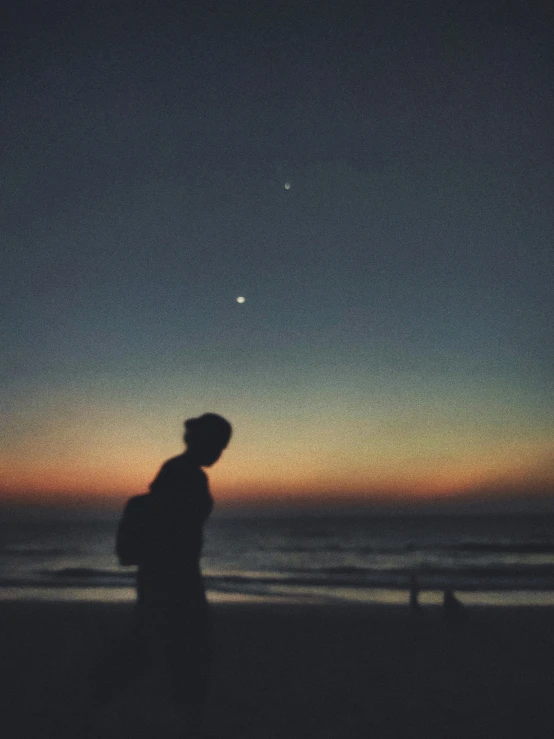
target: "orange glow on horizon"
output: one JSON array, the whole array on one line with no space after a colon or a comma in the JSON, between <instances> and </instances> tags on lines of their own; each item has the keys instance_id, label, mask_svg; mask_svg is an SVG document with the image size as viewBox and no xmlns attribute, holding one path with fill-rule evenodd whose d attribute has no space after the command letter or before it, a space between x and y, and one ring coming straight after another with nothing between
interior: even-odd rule
<instances>
[{"instance_id":1,"label":"orange glow on horizon","mask_svg":"<svg viewBox=\"0 0 554 739\"><path fill-rule=\"evenodd\" d=\"M502 491L549 491L554 495L554 440L549 429L523 433L510 427L496 437L492 432L450 420L420 426L404 412L380 418L374 413L336 420L315 413L296 423L270 423L231 409L222 411L235 421L235 434L223 457L208 473L214 497L222 505L293 505L304 502L330 504L418 501L461 498L480 493L502 497ZM20 412L7 444L0 452L0 502L50 502L77 501L83 505L118 503L128 496L146 491L164 460L181 452L182 417L176 408L166 412L121 405L64 403L48 399L56 408L46 406L40 423L33 423L31 411Z\"/></svg>"},{"instance_id":2,"label":"orange glow on horizon","mask_svg":"<svg viewBox=\"0 0 554 739\"><path fill-rule=\"evenodd\" d=\"M329 470L304 472L300 475L295 469L271 478L258 474L240 476L236 465L222 463L207 472L216 502L223 506L243 505L268 506L324 505L417 503L435 500L451 500L479 494L501 498L504 491L528 491L532 494L554 492L554 465L537 463L536 456L528 451L527 460L521 448L516 462L509 469L504 458L481 464L445 464L428 474L395 470L355 471L350 475L331 474ZM155 465L143 476L129 470L117 470L77 464L61 471L52 465L34 474L32 470L12 469L0 493L0 502L59 505L65 502L86 506L118 506L127 496L146 491L159 466Z\"/></svg>"}]
</instances>

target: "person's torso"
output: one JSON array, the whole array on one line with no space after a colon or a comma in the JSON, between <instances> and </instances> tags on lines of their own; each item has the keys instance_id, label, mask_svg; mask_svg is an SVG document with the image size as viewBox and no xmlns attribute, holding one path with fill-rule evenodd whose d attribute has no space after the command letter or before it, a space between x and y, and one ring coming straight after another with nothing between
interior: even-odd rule
<instances>
[{"instance_id":1,"label":"person's torso","mask_svg":"<svg viewBox=\"0 0 554 739\"><path fill-rule=\"evenodd\" d=\"M144 557L139 567L138 578L139 595L172 600L204 595L200 568L200 561L203 539L203 526L212 509L213 503L209 490L206 476L201 469L192 467L187 464L185 456L181 455L165 463L150 487L150 512L147 530L147 542Z\"/></svg>"}]
</instances>

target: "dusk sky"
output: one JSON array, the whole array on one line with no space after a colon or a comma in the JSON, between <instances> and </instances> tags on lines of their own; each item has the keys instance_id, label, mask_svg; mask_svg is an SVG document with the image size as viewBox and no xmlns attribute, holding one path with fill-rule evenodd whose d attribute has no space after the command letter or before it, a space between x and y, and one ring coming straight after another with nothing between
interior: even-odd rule
<instances>
[{"instance_id":1,"label":"dusk sky","mask_svg":"<svg viewBox=\"0 0 554 739\"><path fill-rule=\"evenodd\" d=\"M182 420L209 410L228 416L234 427L232 443L208 476L220 503L381 502L515 497L530 510L554 504L554 429L553 72L548 3L490 2L269 3L265 2L11 2L0 37L2 320L0 499L7 501L102 501L145 491L164 459L181 452Z\"/></svg>"}]
</instances>

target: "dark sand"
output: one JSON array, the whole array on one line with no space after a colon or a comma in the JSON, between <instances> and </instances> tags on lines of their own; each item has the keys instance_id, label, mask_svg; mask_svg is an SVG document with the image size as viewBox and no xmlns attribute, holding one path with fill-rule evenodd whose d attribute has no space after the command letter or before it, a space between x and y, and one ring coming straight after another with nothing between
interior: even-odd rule
<instances>
[{"instance_id":1,"label":"dark sand","mask_svg":"<svg viewBox=\"0 0 554 739\"><path fill-rule=\"evenodd\" d=\"M472 608L468 624L455 628L443 624L439 607L425 608L421 622L413 623L407 608L376 606L214 605L217 645L207 729L221 739L416 739L496 739L554 737L554 609L545 608ZM128 621L131 609L126 605L38 603L9 602L0 604L2 707L0 734L4 739L37 739L87 736L74 714L86 703L89 686L86 674ZM148 675L125 692L111 710L97 717L92 737L172 738L176 735L160 727L152 702L145 699L152 679Z\"/></svg>"}]
</instances>

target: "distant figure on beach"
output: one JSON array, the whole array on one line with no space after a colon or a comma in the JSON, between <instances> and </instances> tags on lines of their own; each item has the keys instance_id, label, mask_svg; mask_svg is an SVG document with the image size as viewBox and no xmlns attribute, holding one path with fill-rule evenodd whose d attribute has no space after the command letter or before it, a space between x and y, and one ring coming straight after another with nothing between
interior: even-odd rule
<instances>
[{"instance_id":1,"label":"distant figure on beach","mask_svg":"<svg viewBox=\"0 0 554 739\"><path fill-rule=\"evenodd\" d=\"M165 462L151 484L149 493L131 498L126 507L119 527L116 547L121 564L138 564L136 621L134 633L108 666L104 665L104 690L108 698L148 664L149 657L153 657L162 666L168 680L169 696L178 722L182 717L190 731L199 731L206 696L211 656L211 624L200 567L204 523L212 511L213 503L206 474L201 468L213 465L220 457L230 440L232 429L228 421L219 415L209 413L185 421L185 452Z\"/></svg>"},{"instance_id":2,"label":"distant figure on beach","mask_svg":"<svg viewBox=\"0 0 554 739\"><path fill-rule=\"evenodd\" d=\"M410 594L409 601L410 611L410 615L417 618L421 616L421 606L418 599L419 593L419 588L418 584L417 579L413 574L410 579Z\"/></svg>"},{"instance_id":3,"label":"distant figure on beach","mask_svg":"<svg viewBox=\"0 0 554 739\"><path fill-rule=\"evenodd\" d=\"M454 625L466 623L469 617L467 611L464 606L455 596L451 590L446 589L443 595L443 618L446 623Z\"/></svg>"}]
</instances>

